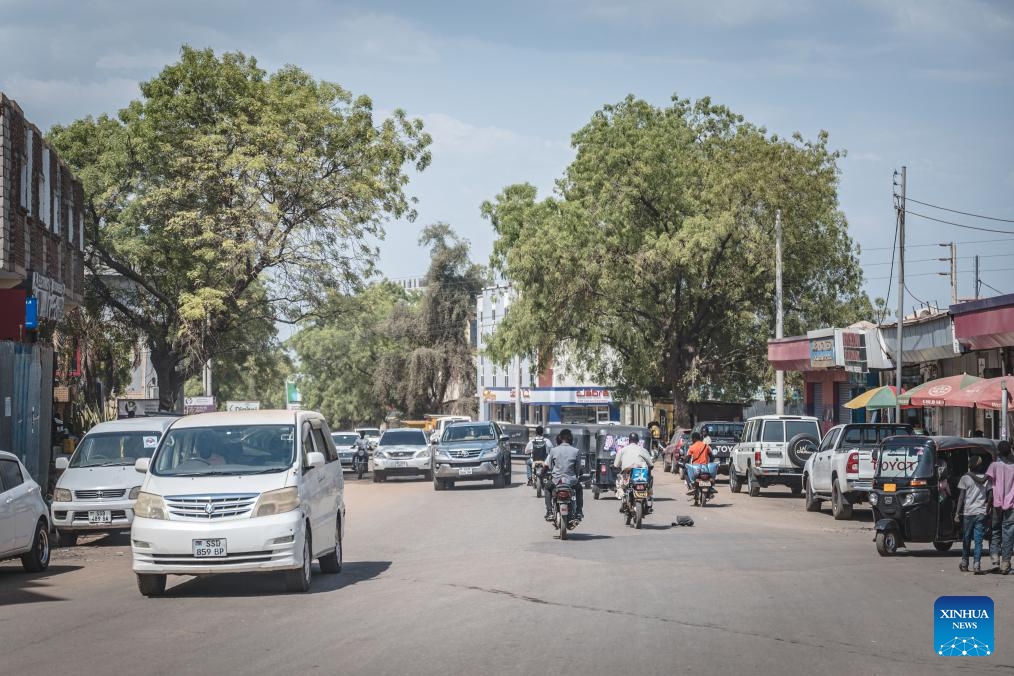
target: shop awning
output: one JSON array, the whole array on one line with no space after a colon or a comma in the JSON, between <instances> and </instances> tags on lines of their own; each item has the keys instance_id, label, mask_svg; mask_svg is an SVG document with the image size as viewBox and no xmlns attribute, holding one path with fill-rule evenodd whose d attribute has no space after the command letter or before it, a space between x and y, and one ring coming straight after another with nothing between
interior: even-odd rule
<instances>
[{"instance_id":1,"label":"shop awning","mask_svg":"<svg viewBox=\"0 0 1014 676\"><path fill-rule=\"evenodd\" d=\"M768 340L768 359L774 369L784 371L807 371L811 369L809 339L806 335L787 338Z\"/></svg>"},{"instance_id":2,"label":"shop awning","mask_svg":"<svg viewBox=\"0 0 1014 676\"><path fill-rule=\"evenodd\" d=\"M974 350L1008 347L1014 347L1014 294L1005 295L963 303L950 306L950 312L954 319L955 336L958 341Z\"/></svg>"},{"instance_id":3,"label":"shop awning","mask_svg":"<svg viewBox=\"0 0 1014 676\"><path fill-rule=\"evenodd\" d=\"M908 364L949 359L955 356L953 337L951 327L951 317L946 313L930 314L913 319L909 318L905 320L903 328L903 339L902 362ZM897 355L897 323L889 325L882 325L881 330L888 352L894 360Z\"/></svg>"}]
</instances>

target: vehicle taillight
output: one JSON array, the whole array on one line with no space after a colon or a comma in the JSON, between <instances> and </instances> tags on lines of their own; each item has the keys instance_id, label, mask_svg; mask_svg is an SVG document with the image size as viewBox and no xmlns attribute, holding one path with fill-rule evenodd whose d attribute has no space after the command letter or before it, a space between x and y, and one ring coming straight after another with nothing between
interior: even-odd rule
<instances>
[{"instance_id":1,"label":"vehicle taillight","mask_svg":"<svg viewBox=\"0 0 1014 676\"><path fill-rule=\"evenodd\" d=\"M847 474L859 474L859 453L854 451L850 453L847 461L846 470Z\"/></svg>"},{"instance_id":2,"label":"vehicle taillight","mask_svg":"<svg viewBox=\"0 0 1014 676\"><path fill-rule=\"evenodd\" d=\"M601 464L600 467L600 474L604 476L607 472L607 465L605 464Z\"/></svg>"},{"instance_id":3,"label":"vehicle taillight","mask_svg":"<svg viewBox=\"0 0 1014 676\"><path fill-rule=\"evenodd\" d=\"M754 452L754 463L756 464L760 464L761 462L761 453L759 450Z\"/></svg>"}]
</instances>

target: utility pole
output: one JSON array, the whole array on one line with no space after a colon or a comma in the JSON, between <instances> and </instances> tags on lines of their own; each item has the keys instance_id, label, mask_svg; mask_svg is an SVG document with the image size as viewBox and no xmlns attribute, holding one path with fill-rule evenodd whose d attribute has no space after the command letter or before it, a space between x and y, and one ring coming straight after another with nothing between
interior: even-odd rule
<instances>
[{"instance_id":1,"label":"utility pole","mask_svg":"<svg viewBox=\"0 0 1014 676\"><path fill-rule=\"evenodd\" d=\"M899 397L902 389L903 351L903 326L905 293L904 270L905 238L905 226L907 167L903 166L901 172L901 196L895 195L897 216L899 269L898 280L897 345L895 357L896 361L896 369L895 384ZM899 400L895 408L895 422L901 422L901 405Z\"/></svg>"},{"instance_id":2,"label":"utility pole","mask_svg":"<svg viewBox=\"0 0 1014 676\"><path fill-rule=\"evenodd\" d=\"M977 301L980 296L980 291L981 285L979 273L979 255L975 255L974 260L974 273L975 277L974 292L974 296Z\"/></svg>"},{"instance_id":3,"label":"utility pole","mask_svg":"<svg viewBox=\"0 0 1014 676\"><path fill-rule=\"evenodd\" d=\"M950 258L940 258L939 261L948 261L951 265L948 273L939 272L939 275L944 276L949 275L951 287L951 305L957 304L958 300L957 271L957 264L956 245L953 241L949 243L942 243L937 246L949 247L950 251Z\"/></svg>"},{"instance_id":4,"label":"utility pole","mask_svg":"<svg viewBox=\"0 0 1014 676\"><path fill-rule=\"evenodd\" d=\"M776 316L775 339L783 339L783 299L782 276L782 244L781 217L780 210L776 210L775 229L776 284L775 292L776 310ZM784 414L784 372L776 369L776 412L779 416Z\"/></svg>"},{"instance_id":5,"label":"utility pole","mask_svg":"<svg viewBox=\"0 0 1014 676\"><path fill-rule=\"evenodd\" d=\"M515 424L522 425L522 389L521 378L522 374L521 363L521 359L520 355L516 357L515 366L516 387L515 392Z\"/></svg>"}]
</instances>

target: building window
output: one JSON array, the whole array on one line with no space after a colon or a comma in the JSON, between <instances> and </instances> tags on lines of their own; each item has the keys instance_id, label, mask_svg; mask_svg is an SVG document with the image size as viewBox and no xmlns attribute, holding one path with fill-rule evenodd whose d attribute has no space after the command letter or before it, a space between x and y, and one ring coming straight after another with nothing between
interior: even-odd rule
<instances>
[{"instance_id":1,"label":"building window","mask_svg":"<svg viewBox=\"0 0 1014 676\"><path fill-rule=\"evenodd\" d=\"M492 387L497 387L497 373L495 367L492 372Z\"/></svg>"}]
</instances>

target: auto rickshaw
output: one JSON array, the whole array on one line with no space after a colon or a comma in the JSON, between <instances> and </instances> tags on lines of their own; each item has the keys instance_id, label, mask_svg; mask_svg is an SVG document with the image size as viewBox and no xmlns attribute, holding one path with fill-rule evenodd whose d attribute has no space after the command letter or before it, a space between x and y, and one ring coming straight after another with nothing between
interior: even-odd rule
<instances>
[{"instance_id":1,"label":"auto rickshaw","mask_svg":"<svg viewBox=\"0 0 1014 676\"><path fill-rule=\"evenodd\" d=\"M616 453L628 443L628 438L631 433L635 433L639 435L641 445L648 449L651 440L648 428L642 427L615 425L606 425L599 428L596 435L595 443L596 453L592 470L592 490L594 499L599 499L602 492L616 490L617 471L613 465Z\"/></svg>"},{"instance_id":2,"label":"auto rickshaw","mask_svg":"<svg viewBox=\"0 0 1014 676\"><path fill-rule=\"evenodd\" d=\"M594 444L596 431L599 429L599 425L552 423L546 427L545 435L556 446L556 436L564 429L569 429L573 437L573 445L579 449L581 457L581 475L586 478L591 472L591 464L594 460L595 450ZM584 487L590 487L590 480L584 480Z\"/></svg>"},{"instance_id":3,"label":"auto rickshaw","mask_svg":"<svg viewBox=\"0 0 1014 676\"><path fill-rule=\"evenodd\" d=\"M891 556L908 543L931 543L940 552L949 550L955 542L961 543L961 531L954 518L958 497L958 481L968 470L970 457L977 454L983 457L982 471L996 458L996 447L991 439L900 435L886 438L874 452L875 474L869 500L874 512L876 549L881 556Z\"/></svg>"}]
</instances>

